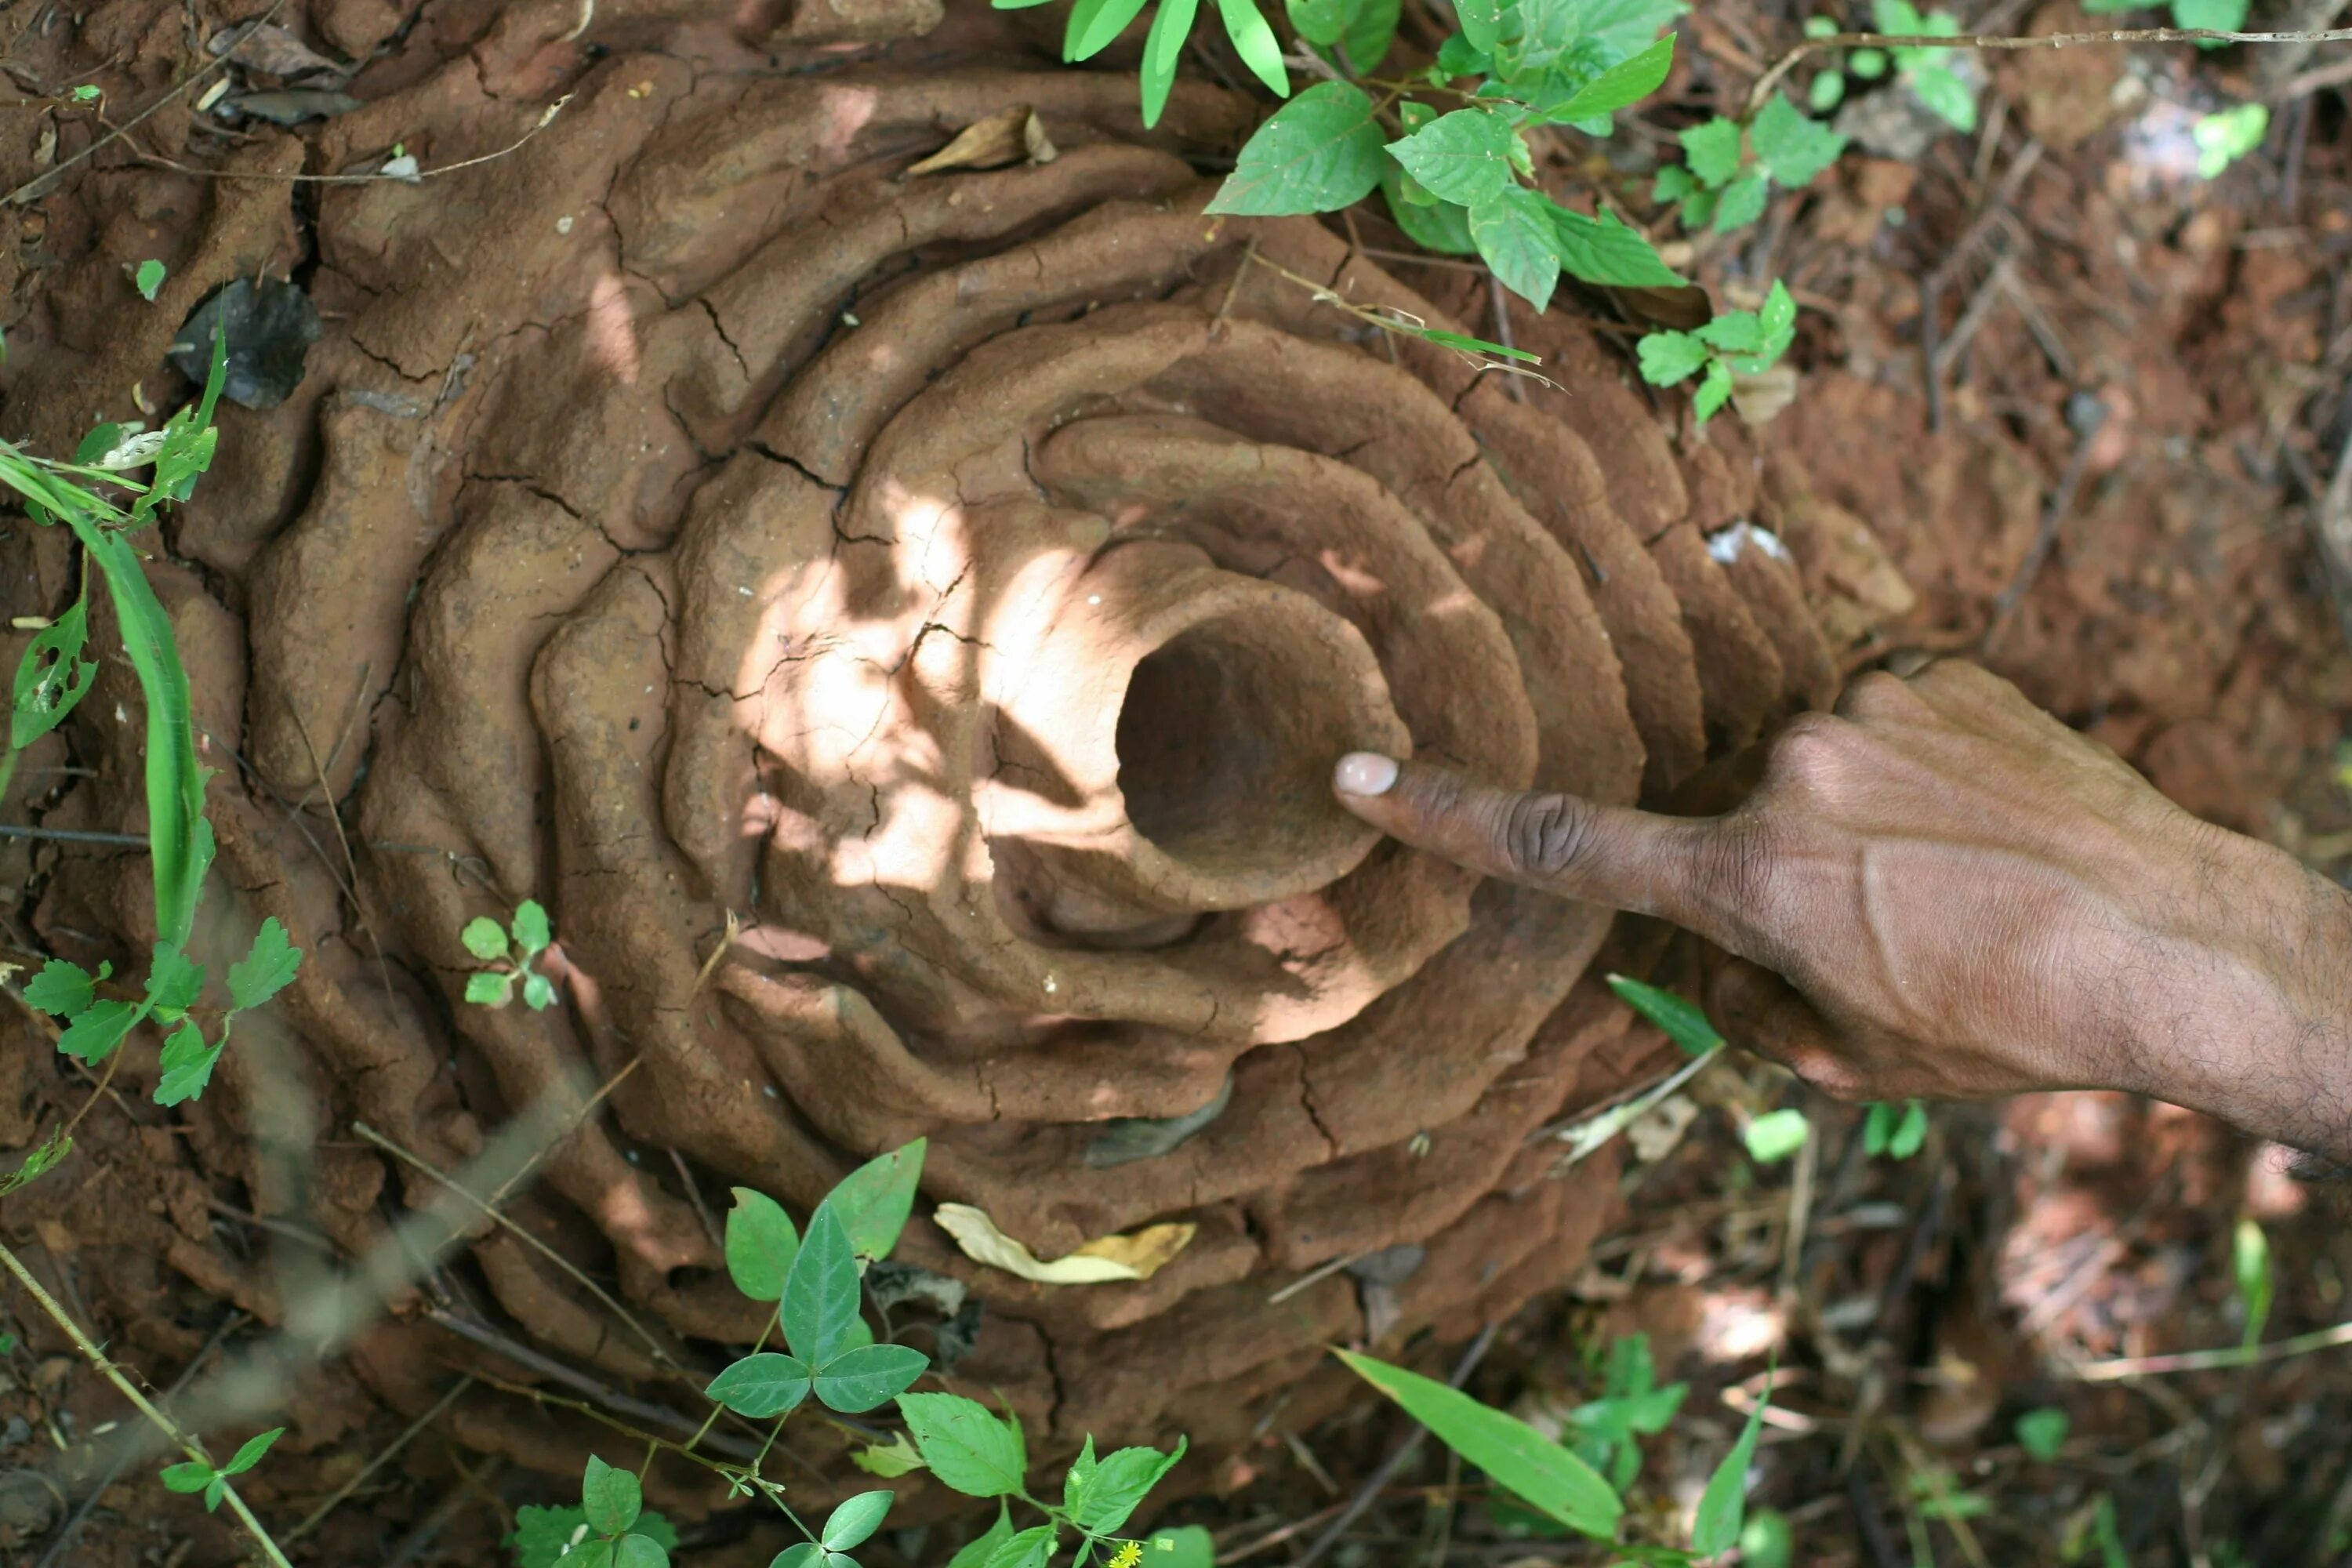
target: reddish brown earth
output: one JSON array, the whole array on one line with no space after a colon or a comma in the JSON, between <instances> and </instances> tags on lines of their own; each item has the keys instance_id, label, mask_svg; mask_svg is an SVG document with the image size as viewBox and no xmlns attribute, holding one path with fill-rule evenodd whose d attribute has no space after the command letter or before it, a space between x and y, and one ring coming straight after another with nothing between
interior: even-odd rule
<instances>
[{"instance_id":1,"label":"reddish brown earth","mask_svg":"<svg viewBox=\"0 0 2352 1568\"><path fill-rule=\"evenodd\" d=\"M447 1171L527 1104L581 1121L505 1210L650 1326L648 1344L514 1237L485 1226L288 1400L294 1428L252 1496L272 1521L299 1519L472 1371L416 1445L301 1545L320 1560L488 1562L498 1507L553 1496L606 1431L529 1394L693 1409L664 1362L709 1370L758 1332L698 1214L740 1182L803 1208L865 1153L928 1135L927 1199L976 1204L1043 1256L1161 1219L1198 1225L1192 1245L1149 1282L1050 1290L975 1267L919 1218L900 1256L967 1283L985 1312L950 1385L1011 1401L1048 1458L1080 1439L1193 1439L1195 1485L1233 1486L1348 1395L1322 1348L1458 1340L1577 1276L1620 1191L1608 1161L1557 1181L1535 1130L1643 1076L1655 1047L1592 978L1650 958L1640 933L1371 843L1322 797L1330 754L1401 742L1496 778L1651 801L1892 646L1974 647L2026 559L2072 441L2068 389L2114 389L2079 504L1987 657L2207 816L2289 839L2340 826L2323 763L2352 690L2306 556L2236 449L2272 437L2261 366L2319 357L2330 317L2292 325L2322 269L2235 243L2255 222L2221 206L2153 232L2128 271L2154 310L2071 313L2063 378L2013 315L1989 317L1931 434L1901 249L1967 221L1931 178L1902 239L1870 218L1913 197L1906 167L1842 164L1790 243L1814 367L1779 422L1694 434L1570 310L1512 324L1560 385L1508 384L1426 344L1371 333L1253 256L1364 302L1486 329L1458 273L1370 260L1318 224L1204 218L1205 182L1261 110L1195 82L1146 135L1128 75L1063 70L976 9L836 3L719 25L694 5L553 5L321 4L278 20L365 68L356 110L303 131L222 135L176 105L11 210L10 437L64 450L91 421L180 395L161 357L186 310L234 277L293 276L326 318L294 398L223 419L223 457L152 569L194 676L231 910L281 917L309 954L278 1045L238 1050L184 1116L147 1106L154 1043L135 1044L71 1161L0 1215L62 1297L163 1383L215 1335L299 1326L306 1277L285 1267L289 1232L347 1264L442 1189L351 1133L362 1122ZM124 958L150 938L135 854L0 839L15 953ZM5 820L100 833L140 826L135 688L113 663L72 726L26 761ZM180 11L125 1L16 38L25 92L88 79L143 105L194 63ZM111 1398L17 1305L6 1394L79 1501ZM553 910L569 1005L541 1015L466 1007L460 926L534 895ZM0 1147L22 1147L87 1097L20 1012L0 1056ZM2018 196L2029 222L2105 235L2144 229L2170 200L2051 174ZM70 1561L129 1562L194 1530L202 1563L231 1550L189 1507L118 1508L112 1491ZM1037 113L1055 161L907 174L959 129L1014 106ZM60 606L72 567L58 536L16 526L0 544L13 613ZM50 105L10 121L0 171L12 188L89 144L89 118ZM1183 1115L1231 1089L1224 1111L1171 1153L1089 1163L1108 1121ZM428 166L495 160L424 184L289 185L283 175L371 166L398 142ZM813 1503L845 1482L842 1433L796 1425L788 1479ZM724 1513L697 1528L714 1562L763 1562L779 1544ZM659 1500L690 1520L719 1500L688 1468L655 1470ZM2136 299L2107 250L2074 245L2083 292ZM148 255L171 267L153 308L124 279ZM263 6L207 7L200 37ZM1790 549L1731 546L1749 521Z\"/></svg>"}]
</instances>

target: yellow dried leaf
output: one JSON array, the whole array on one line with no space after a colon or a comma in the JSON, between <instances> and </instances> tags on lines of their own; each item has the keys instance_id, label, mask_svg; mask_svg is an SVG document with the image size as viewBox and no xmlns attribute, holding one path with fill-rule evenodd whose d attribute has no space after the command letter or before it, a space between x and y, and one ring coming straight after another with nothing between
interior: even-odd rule
<instances>
[{"instance_id":1,"label":"yellow dried leaf","mask_svg":"<svg viewBox=\"0 0 2352 1568\"><path fill-rule=\"evenodd\" d=\"M907 174L919 175L958 169L992 169L1024 160L1034 164L1051 162L1059 153L1034 112L1028 106L1015 106L969 125L938 153L909 166Z\"/></svg>"},{"instance_id":2,"label":"yellow dried leaf","mask_svg":"<svg viewBox=\"0 0 2352 1568\"><path fill-rule=\"evenodd\" d=\"M952 1237L965 1255L981 1263L1039 1283L1074 1285L1146 1279L1190 1243L1197 1226L1190 1224L1165 1224L1148 1227L1130 1236L1111 1236L1090 1242L1067 1257L1042 1262L1024 1244L1003 1233L983 1211L967 1205L941 1204L932 1217Z\"/></svg>"}]
</instances>

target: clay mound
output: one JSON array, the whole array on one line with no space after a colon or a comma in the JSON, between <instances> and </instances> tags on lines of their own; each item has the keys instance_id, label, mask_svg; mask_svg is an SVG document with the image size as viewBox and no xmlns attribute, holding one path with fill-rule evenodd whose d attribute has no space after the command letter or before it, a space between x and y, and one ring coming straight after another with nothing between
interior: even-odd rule
<instances>
[{"instance_id":1,"label":"clay mound","mask_svg":"<svg viewBox=\"0 0 2352 1568\"><path fill-rule=\"evenodd\" d=\"M783 68L691 69L674 52L616 53L580 69L556 121L481 178L326 190L310 288L330 321L303 392L272 415L228 421L224 469L173 539L205 576L162 564L214 746L244 763L214 782L224 869L313 953L286 1001L327 1120L366 1121L447 1169L518 1106L625 1077L509 1207L678 1341L749 1342L760 1317L730 1289L696 1201L739 1182L804 1208L863 1156L927 1136L926 1199L976 1205L1043 1258L1153 1220L1195 1222L1193 1243L1148 1282L1052 1289L974 1266L919 1218L900 1256L967 1282L987 1310L960 1383L1010 1397L1050 1454L1084 1435L1235 1445L1335 1342L1474 1328L1573 1271L1611 1200L1600 1161L1558 1182L1532 1129L1624 1083L1651 1045L1591 974L1609 916L1467 875L1371 837L1328 801L1325 778L1343 750L1412 750L1503 784L1649 799L1835 684L1829 641L1859 628L1854 586L1881 567L1860 525L1762 466L1727 421L1678 448L1613 354L1559 316L1517 323L1561 385L1508 381L1423 342L1371 331L1282 273L1445 327L1453 318L1312 220L1219 220L1185 154L1229 154L1256 112L1244 100L1187 84L1147 136L1130 76L1068 71L940 36L868 57L786 52ZM399 137L440 163L512 141L515 111L488 94L547 59L537 37L460 58L332 127L329 165ZM509 1237L487 1231L473 1253L500 1331L627 1382L657 1370L583 1291ZM466 1006L461 927L529 896L552 910L570 1005L540 1014ZM485 1387L451 1413L466 1439L551 1469L575 1469L590 1433ZM477 1356L440 1315L374 1336L362 1362L393 1404L423 1409L440 1366ZM960 129L1016 106L1034 111L1056 157L910 174ZM50 820L114 827L136 812L135 727L91 729L101 775ZM43 906L47 925L139 935L140 898L89 863ZM381 1166L345 1154L317 1219L355 1248L377 1235ZM344 800L356 894L279 808ZM247 271L225 194L206 247L173 271L194 291ZM194 1246L178 1266L274 1317L260 1277ZM234 1141L203 1139L215 1166L252 1177Z\"/></svg>"}]
</instances>

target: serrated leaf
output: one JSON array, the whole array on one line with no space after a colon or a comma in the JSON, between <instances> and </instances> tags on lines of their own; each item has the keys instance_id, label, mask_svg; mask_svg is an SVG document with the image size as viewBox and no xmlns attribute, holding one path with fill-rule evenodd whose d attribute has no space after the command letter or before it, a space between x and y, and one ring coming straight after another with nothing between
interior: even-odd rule
<instances>
[{"instance_id":1,"label":"serrated leaf","mask_svg":"<svg viewBox=\"0 0 2352 1568\"><path fill-rule=\"evenodd\" d=\"M929 1359L920 1352L904 1345L877 1343L845 1350L824 1366L814 1378L816 1395L826 1407L843 1414L857 1414L878 1407L908 1388L929 1367Z\"/></svg>"},{"instance_id":2,"label":"serrated leaf","mask_svg":"<svg viewBox=\"0 0 2352 1568\"><path fill-rule=\"evenodd\" d=\"M1198 0L1160 0L1147 37L1139 71L1142 117L1147 129L1158 125L1177 73L1179 62L1197 14Z\"/></svg>"},{"instance_id":3,"label":"serrated leaf","mask_svg":"<svg viewBox=\"0 0 2352 1568\"><path fill-rule=\"evenodd\" d=\"M468 975L463 996L469 1003L491 1007L505 1006L510 999L515 977L510 972L478 972Z\"/></svg>"},{"instance_id":4,"label":"serrated leaf","mask_svg":"<svg viewBox=\"0 0 2352 1568\"><path fill-rule=\"evenodd\" d=\"M781 1321L788 1346L813 1367L827 1363L847 1345L852 1325L859 1321L859 1274L848 1236L837 1213L827 1204L821 1204L814 1214L787 1275L780 1305Z\"/></svg>"},{"instance_id":5,"label":"serrated leaf","mask_svg":"<svg viewBox=\"0 0 2352 1568\"><path fill-rule=\"evenodd\" d=\"M525 899L517 907L510 924L511 932L525 960L533 957L548 946L551 939L551 928L547 910L536 900Z\"/></svg>"},{"instance_id":6,"label":"serrated leaf","mask_svg":"<svg viewBox=\"0 0 2352 1568\"><path fill-rule=\"evenodd\" d=\"M196 1002L202 992L205 971L178 948L158 942L152 950L149 973L144 986L144 999L149 1007L169 1018L175 1018Z\"/></svg>"},{"instance_id":7,"label":"serrated leaf","mask_svg":"<svg viewBox=\"0 0 2352 1568\"><path fill-rule=\"evenodd\" d=\"M1717 194L1711 226L1716 232L1724 232L1753 222L1763 215L1769 196L1769 180L1763 171L1758 169L1738 178Z\"/></svg>"},{"instance_id":8,"label":"serrated leaf","mask_svg":"<svg viewBox=\"0 0 2352 1568\"><path fill-rule=\"evenodd\" d=\"M1794 1155L1804 1144L1810 1135L1810 1123L1802 1110L1791 1108L1772 1111L1750 1121L1742 1136L1749 1157L1760 1164L1774 1163Z\"/></svg>"},{"instance_id":9,"label":"serrated leaf","mask_svg":"<svg viewBox=\"0 0 2352 1568\"><path fill-rule=\"evenodd\" d=\"M143 1014L138 1004L101 999L94 1002L72 1019L57 1042L58 1051L91 1065L102 1060L119 1046L129 1031Z\"/></svg>"},{"instance_id":10,"label":"serrated leaf","mask_svg":"<svg viewBox=\"0 0 2352 1568\"><path fill-rule=\"evenodd\" d=\"M221 1473L227 1475L241 1474L252 1469L286 1429L283 1426L259 1434L247 1440L223 1468Z\"/></svg>"},{"instance_id":11,"label":"serrated leaf","mask_svg":"<svg viewBox=\"0 0 2352 1568\"><path fill-rule=\"evenodd\" d=\"M1764 339L1763 328L1757 312L1733 311L1717 315L1697 330L1695 335L1710 346L1727 353L1753 353L1760 352Z\"/></svg>"},{"instance_id":12,"label":"serrated leaf","mask_svg":"<svg viewBox=\"0 0 2352 1568\"><path fill-rule=\"evenodd\" d=\"M1243 216L1290 216L1340 210L1363 198L1377 185L1385 160L1384 140L1370 98L1360 89L1345 82L1323 82L1307 89L1267 120L1243 148L1235 167L1204 210Z\"/></svg>"},{"instance_id":13,"label":"serrated leaf","mask_svg":"<svg viewBox=\"0 0 2352 1568\"><path fill-rule=\"evenodd\" d=\"M1087 1535L1108 1535L1119 1530L1150 1490L1181 1458L1187 1446L1181 1436L1173 1451L1166 1454L1147 1447L1132 1447L1116 1450L1089 1468L1082 1479L1075 1465L1065 1489L1065 1509L1075 1524Z\"/></svg>"},{"instance_id":14,"label":"serrated leaf","mask_svg":"<svg viewBox=\"0 0 2352 1568\"><path fill-rule=\"evenodd\" d=\"M1550 199L1538 193L1513 184L1468 207L1469 228L1478 253L1501 282L1539 310L1548 306L1556 289L1560 267Z\"/></svg>"},{"instance_id":15,"label":"serrated leaf","mask_svg":"<svg viewBox=\"0 0 2352 1568\"><path fill-rule=\"evenodd\" d=\"M1278 97L1288 97L1289 89L1279 42L1259 11L1255 0L1218 0L1221 18L1228 37L1244 66Z\"/></svg>"},{"instance_id":16,"label":"serrated leaf","mask_svg":"<svg viewBox=\"0 0 2352 1568\"><path fill-rule=\"evenodd\" d=\"M1742 161L1741 129L1738 122L1719 115L1705 122L1680 132L1677 138L1684 149L1691 174L1707 188L1720 188L1736 175Z\"/></svg>"},{"instance_id":17,"label":"serrated leaf","mask_svg":"<svg viewBox=\"0 0 2352 1568\"><path fill-rule=\"evenodd\" d=\"M298 971L302 952L292 945L281 923L273 916L263 921L245 958L229 967L228 983L233 1006L239 1010L253 1009L266 1003L289 984Z\"/></svg>"},{"instance_id":18,"label":"serrated leaf","mask_svg":"<svg viewBox=\"0 0 2352 1568\"><path fill-rule=\"evenodd\" d=\"M1607 1481L1580 1459L1521 1421L1442 1383L1358 1353L1335 1352L1347 1365L1427 1426L1438 1438L1495 1482L1538 1511L1582 1533L1605 1540L1613 1538L1623 1507Z\"/></svg>"},{"instance_id":19,"label":"serrated leaf","mask_svg":"<svg viewBox=\"0 0 2352 1568\"><path fill-rule=\"evenodd\" d=\"M582 1506L589 1524L604 1535L614 1536L625 1533L635 1521L642 1508L641 1486L635 1474L609 1465L593 1454L587 1460L583 1481Z\"/></svg>"},{"instance_id":20,"label":"serrated leaf","mask_svg":"<svg viewBox=\"0 0 2352 1568\"><path fill-rule=\"evenodd\" d=\"M1403 169L1439 198L1468 206L1492 196L1512 183L1509 150L1517 138L1509 121L1501 114L1477 109L1463 109L1443 115L1414 134L1387 144L1387 150Z\"/></svg>"},{"instance_id":21,"label":"serrated leaf","mask_svg":"<svg viewBox=\"0 0 2352 1568\"><path fill-rule=\"evenodd\" d=\"M1606 981L1615 994L1664 1033L1689 1056L1700 1056L1725 1044L1701 1008L1680 996L1623 975L1611 973ZM1705 345L1686 332L1654 332L1642 339L1641 351L1644 378L1655 385L1672 384L1686 376L1708 357ZM1687 354L1688 363L1666 376L1651 374L1652 343L1660 343L1661 368L1669 368ZM1670 352L1675 358L1670 361L1664 356ZM1660 341L1680 340L1679 343Z\"/></svg>"},{"instance_id":22,"label":"serrated leaf","mask_svg":"<svg viewBox=\"0 0 2352 1568\"><path fill-rule=\"evenodd\" d=\"M199 1027L192 1021L183 1024L165 1039L160 1060L162 1076L152 1097L157 1104L167 1107L200 1097L226 1046L226 1038L208 1045Z\"/></svg>"},{"instance_id":23,"label":"serrated leaf","mask_svg":"<svg viewBox=\"0 0 2352 1568\"><path fill-rule=\"evenodd\" d=\"M24 988L24 1000L32 1006L51 1016L70 1017L86 1011L94 1001L94 976L76 964L61 959L50 959Z\"/></svg>"},{"instance_id":24,"label":"serrated leaf","mask_svg":"<svg viewBox=\"0 0 2352 1568\"><path fill-rule=\"evenodd\" d=\"M919 1139L867 1162L840 1182L824 1202L839 1217L856 1256L877 1260L889 1256L909 1217L927 1149L927 1140Z\"/></svg>"},{"instance_id":25,"label":"serrated leaf","mask_svg":"<svg viewBox=\"0 0 2352 1568\"><path fill-rule=\"evenodd\" d=\"M942 1484L967 1495L988 1498L1018 1493L1026 1470L1025 1447L1018 1427L1002 1420L978 1403L956 1394L902 1394L898 1405L923 1461Z\"/></svg>"},{"instance_id":26,"label":"serrated leaf","mask_svg":"<svg viewBox=\"0 0 2352 1568\"><path fill-rule=\"evenodd\" d=\"M1549 110L1548 118L1557 121L1572 121L1596 116L1607 116L1643 100L1659 89L1671 72L1676 37L1670 34L1633 57L1607 69L1578 89L1567 100Z\"/></svg>"},{"instance_id":27,"label":"serrated leaf","mask_svg":"<svg viewBox=\"0 0 2352 1568\"><path fill-rule=\"evenodd\" d=\"M1727 403L1736 388L1735 378L1728 365L1719 359L1709 363L1693 399L1693 409L1698 425L1702 426Z\"/></svg>"},{"instance_id":28,"label":"serrated leaf","mask_svg":"<svg viewBox=\"0 0 2352 1568\"><path fill-rule=\"evenodd\" d=\"M1704 1557L1727 1552L1738 1543L1744 1516L1747 1473L1752 1462L1763 1416L1771 1394L1771 1379L1768 1376L1766 1387L1749 1415L1739 1438L1712 1475L1699 1502L1693 1531L1693 1550Z\"/></svg>"},{"instance_id":29,"label":"serrated leaf","mask_svg":"<svg viewBox=\"0 0 2352 1568\"><path fill-rule=\"evenodd\" d=\"M1810 118L1783 94L1776 93L1756 116L1749 132L1754 150L1775 181L1794 189L1808 184L1843 151L1847 140L1824 122Z\"/></svg>"},{"instance_id":30,"label":"serrated leaf","mask_svg":"<svg viewBox=\"0 0 2352 1568\"><path fill-rule=\"evenodd\" d=\"M554 1568L586 1526L585 1513L575 1506L523 1505L515 1510L515 1529L503 1542L513 1547L517 1568Z\"/></svg>"},{"instance_id":31,"label":"serrated leaf","mask_svg":"<svg viewBox=\"0 0 2352 1568\"><path fill-rule=\"evenodd\" d=\"M1913 69L1909 77L1909 85L1924 105L1956 130L1964 132L1975 131L1979 120L1973 89L1947 66L1939 63Z\"/></svg>"},{"instance_id":32,"label":"serrated leaf","mask_svg":"<svg viewBox=\"0 0 2352 1568\"><path fill-rule=\"evenodd\" d=\"M1646 237L1606 213L1596 219L1554 205L1550 210L1559 259L1568 274L1588 283L1629 288L1679 287L1685 281L1667 267Z\"/></svg>"},{"instance_id":33,"label":"serrated leaf","mask_svg":"<svg viewBox=\"0 0 2352 1568\"><path fill-rule=\"evenodd\" d=\"M79 597L57 620L35 634L21 658L13 683L9 743L18 751L62 723L88 691L99 666L81 658L87 637L87 599Z\"/></svg>"},{"instance_id":34,"label":"serrated leaf","mask_svg":"<svg viewBox=\"0 0 2352 1568\"><path fill-rule=\"evenodd\" d=\"M1050 1562L1056 1541L1057 1526L1049 1522L1016 1532L998 1546L985 1561L984 1568L1044 1568Z\"/></svg>"},{"instance_id":35,"label":"serrated leaf","mask_svg":"<svg viewBox=\"0 0 2352 1568\"><path fill-rule=\"evenodd\" d=\"M820 1532L821 1543L828 1552L846 1552L864 1542L877 1531L894 1500L894 1494L887 1489L877 1489L853 1495L833 1509Z\"/></svg>"},{"instance_id":36,"label":"serrated leaf","mask_svg":"<svg viewBox=\"0 0 2352 1568\"><path fill-rule=\"evenodd\" d=\"M991 1528L959 1550L950 1560L947 1568L982 1568L988 1559L1013 1532L1009 1515L1009 1506L1001 1503L999 1517Z\"/></svg>"},{"instance_id":37,"label":"serrated leaf","mask_svg":"<svg viewBox=\"0 0 2352 1568\"><path fill-rule=\"evenodd\" d=\"M470 954L484 961L498 961L509 956L508 931L495 920L486 916L474 918L461 930L461 942Z\"/></svg>"},{"instance_id":38,"label":"serrated leaf","mask_svg":"<svg viewBox=\"0 0 2352 1568\"><path fill-rule=\"evenodd\" d=\"M808 1364L797 1356L768 1352L746 1356L721 1371L704 1390L709 1398L741 1415L757 1419L782 1415L798 1406L809 1394L813 1381Z\"/></svg>"},{"instance_id":39,"label":"serrated leaf","mask_svg":"<svg viewBox=\"0 0 2352 1568\"><path fill-rule=\"evenodd\" d=\"M751 1300L780 1301L786 1278L799 1249L798 1232L783 1208L763 1194L739 1185L731 1189L735 1203L725 1219L723 1250L730 1276L737 1289Z\"/></svg>"}]
</instances>

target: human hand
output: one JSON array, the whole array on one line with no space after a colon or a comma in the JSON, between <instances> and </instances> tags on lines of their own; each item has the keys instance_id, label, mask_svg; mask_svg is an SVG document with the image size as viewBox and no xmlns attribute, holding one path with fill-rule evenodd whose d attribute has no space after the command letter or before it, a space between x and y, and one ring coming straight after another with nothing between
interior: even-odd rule
<instances>
[{"instance_id":1,"label":"human hand","mask_svg":"<svg viewBox=\"0 0 2352 1568\"><path fill-rule=\"evenodd\" d=\"M1811 1083L1843 1099L1972 1098L2059 1087L2126 1088L2208 1110L2264 1134L2340 1157L2352 1152L2352 899L2273 849L2189 817L2107 749L2066 729L2003 680L1972 665L1945 660L1909 679L1868 674L1847 689L1834 714L1801 714L1762 749L1759 784L1741 805L1715 818L1674 818L1562 796L1491 790L1441 769L1360 753L1341 760L1334 782L1343 805L1396 837L1479 871L1573 897L1665 918L1716 944L1706 1004L1725 1036L1784 1063Z\"/></svg>"}]
</instances>

